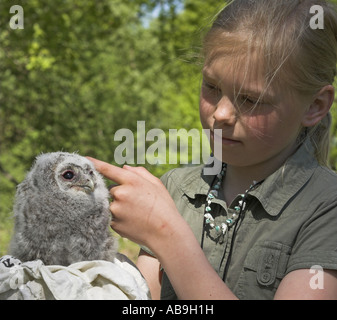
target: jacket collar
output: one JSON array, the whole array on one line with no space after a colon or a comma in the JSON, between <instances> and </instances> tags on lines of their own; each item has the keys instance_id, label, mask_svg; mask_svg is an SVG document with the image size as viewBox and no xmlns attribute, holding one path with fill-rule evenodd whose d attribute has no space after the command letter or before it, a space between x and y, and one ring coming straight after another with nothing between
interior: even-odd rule
<instances>
[{"instance_id":1,"label":"jacket collar","mask_svg":"<svg viewBox=\"0 0 337 320\"><path fill-rule=\"evenodd\" d=\"M268 213L272 216L278 215L293 196L301 190L309 180L318 166L318 163L314 155L314 147L308 138L302 145L285 163L285 164L274 173L268 177L260 187L250 193L251 195L256 197L260 202L266 211Z\"/></svg>"},{"instance_id":2,"label":"jacket collar","mask_svg":"<svg viewBox=\"0 0 337 320\"><path fill-rule=\"evenodd\" d=\"M313 174L318 165L314 155L314 148L308 138L291 157L289 157L285 164L272 174L257 188L250 192L250 196L254 196L261 204L269 215L274 216L278 215L293 196L306 184ZM192 175L181 184L180 188L189 198L194 198L198 195L207 195L211 187L214 182L215 176L204 175L202 170L195 170Z\"/></svg>"}]
</instances>

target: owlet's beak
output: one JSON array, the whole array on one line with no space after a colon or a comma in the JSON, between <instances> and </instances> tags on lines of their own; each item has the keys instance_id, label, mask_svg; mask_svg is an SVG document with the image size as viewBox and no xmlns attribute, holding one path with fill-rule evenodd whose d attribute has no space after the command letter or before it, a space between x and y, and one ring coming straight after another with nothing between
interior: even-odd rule
<instances>
[{"instance_id":1,"label":"owlet's beak","mask_svg":"<svg viewBox=\"0 0 337 320\"><path fill-rule=\"evenodd\" d=\"M93 181L91 180L89 180L86 185L83 186L84 190L89 193L94 192L95 188L95 185Z\"/></svg>"},{"instance_id":2,"label":"owlet's beak","mask_svg":"<svg viewBox=\"0 0 337 320\"><path fill-rule=\"evenodd\" d=\"M92 179L92 178L88 176L84 176L79 182L78 180L77 187L81 188L85 192L88 194L94 192L95 188L95 184Z\"/></svg>"}]
</instances>

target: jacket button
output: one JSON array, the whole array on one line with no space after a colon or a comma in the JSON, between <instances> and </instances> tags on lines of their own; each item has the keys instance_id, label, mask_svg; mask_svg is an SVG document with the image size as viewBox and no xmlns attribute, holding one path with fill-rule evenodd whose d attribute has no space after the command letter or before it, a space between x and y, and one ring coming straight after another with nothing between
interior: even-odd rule
<instances>
[{"instance_id":1,"label":"jacket button","mask_svg":"<svg viewBox=\"0 0 337 320\"><path fill-rule=\"evenodd\" d=\"M267 272L264 272L262 275L261 280L263 283L267 283L269 282L271 278L271 274Z\"/></svg>"}]
</instances>

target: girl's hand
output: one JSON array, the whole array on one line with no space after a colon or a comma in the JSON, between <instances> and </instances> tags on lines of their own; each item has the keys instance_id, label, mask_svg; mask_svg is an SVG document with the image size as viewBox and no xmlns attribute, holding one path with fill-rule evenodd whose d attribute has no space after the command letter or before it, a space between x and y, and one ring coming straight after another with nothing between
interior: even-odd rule
<instances>
[{"instance_id":1,"label":"girl's hand","mask_svg":"<svg viewBox=\"0 0 337 320\"><path fill-rule=\"evenodd\" d=\"M113 217L111 227L123 237L126 237L133 241L146 246L153 250L155 249L160 240L171 236L174 231L175 220L181 220L182 218L178 212L172 199L165 187L160 180L151 174L143 167L134 167L126 166L120 168L92 158L87 158L93 162L96 168L102 175L118 184L109 190L113 200L110 207Z\"/></svg>"},{"instance_id":2,"label":"girl's hand","mask_svg":"<svg viewBox=\"0 0 337 320\"><path fill-rule=\"evenodd\" d=\"M113 199L110 208L114 218L111 225L113 229L121 235L133 241L146 246L154 253L167 274L177 294L178 298L191 300L200 299L232 299L236 298L217 274L204 255L201 248L192 231L188 225L177 210L174 202L163 184L145 169L141 167L132 167L126 166L120 168L95 159L89 158L101 174L119 184L110 190Z\"/></svg>"}]
</instances>

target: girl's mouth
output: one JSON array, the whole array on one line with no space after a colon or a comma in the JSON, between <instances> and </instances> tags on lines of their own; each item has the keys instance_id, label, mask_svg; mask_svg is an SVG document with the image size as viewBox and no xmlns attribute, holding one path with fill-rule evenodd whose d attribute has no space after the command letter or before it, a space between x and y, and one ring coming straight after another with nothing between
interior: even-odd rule
<instances>
[{"instance_id":1,"label":"girl's mouth","mask_svg":"<svg viewBox=\"0 0 337 320\"><path fill-rule=\"evenodd\" d=\"M220 142L220 140L223 145L233 145L238 144L241 142L237 140L236 140L226 137L221 136L214 134L214 131L211 131L211 138L215 141Z\"/></svg>"}]
</instances>

